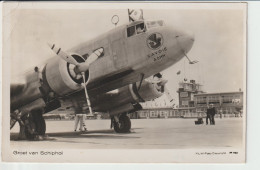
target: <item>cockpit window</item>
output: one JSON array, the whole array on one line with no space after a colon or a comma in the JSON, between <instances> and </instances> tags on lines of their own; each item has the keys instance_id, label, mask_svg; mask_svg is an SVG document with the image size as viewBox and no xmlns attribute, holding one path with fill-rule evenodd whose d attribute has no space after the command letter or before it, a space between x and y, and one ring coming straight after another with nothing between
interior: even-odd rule
<instances>
[{"instance_id":1,"label":"cockpit window","mask_svg":"<svg viewBox=\"0 0 260 170\"><path fill-rule=\"evenodd\" d=\"M127 28L127 36L129 37L135 35L135 26L130 26L132 27Z\"/></svg>"},{"instance_id":2,"label":"cockpit window","mask_svg":"<svg viewBox=\"0 0 260 170\"><path fill-rule=\"evenodd\" d=\"M139 34L145 32L145 24L144 23L140 23L138 24L127 28L127 36L130 37L134 35Z\"/></svg>"},{"instance_id":3,"label":"cockpit window","mask_svg":"<svg viewBox=\"0 0 260 170\"><path fill-rule=\"evenodd\" d=\"M145 30L144 23L142 23L137 25L136 24L136 28L137 34L143 33Z\"/></svg>"},{"instance_id":4,"label":"cockpit window","mask_svg":"<svg viewBox=\"0 0 260 170\"><path fill-rule=\"evenodd\" d=\"M151 28L155 27L164 26L164 24L163 20L159 20L157 21L147 21L146 24L148 29Z\"/></svg>"}]
</instances>

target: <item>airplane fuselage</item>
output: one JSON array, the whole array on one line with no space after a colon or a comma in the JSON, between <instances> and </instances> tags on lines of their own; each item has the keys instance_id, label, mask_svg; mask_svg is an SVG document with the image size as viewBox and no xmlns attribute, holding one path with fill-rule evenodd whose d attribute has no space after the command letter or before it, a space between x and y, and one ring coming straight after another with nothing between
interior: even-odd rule
<instances>
[{"instance_id":1,"label":"airplane fuselage","mask_svg":"<svg viewBox=\"0 0 260 170\"><path fill-rule=\"evenodd\" d=\"M162 21L138 21L125 25L120 26L87 42L77 46L69 51L73 53L77 62L83 62L96 50L102 48L103 53L98 59L91 64L88 70L85 74L87 75L87 86L90 96L99 94L113 90L124 86L133 83L140 81L165 69L178 62L192 47L194 40L193 36L189 34L165 25ZM43 83L41 84L42 88L46 93L53 92L59 96L68 96L75 93L84 93L81 85L82 81L76 80L72 78L70 70L70 64L59 57L55 56L47 62L42 72ZM19 95L14 98L14 103L18 103L20 107L23 94L19 99ZM23 106L27 101L22 101ZM138 31L139 27L143 29Z\"/></svg>"},{"instance_id":2,"label":"airplane fuselage","mask_svg":"<svg viewBox=\"0 0 260 170\"><path fill-rule=\"evenodd\" d=\"M165 25L163 21L144 21L142 20L118 27L94 39L75 47L68 52L63 51L54 44L49 46L57 55L49 60L40 70L36 67L27 74L25 84L11 84L11 115L10 129L14 126L15 122L19 120L21 127L20 132L25 134L27 138L31 139L39 135L44 135L46 130L46 125L42 115L58 108L63 104L67 107L70 106L74 107L75 113L93 112L108 112L111 117L112 123L116 132L121 133L129 132L131 125L130 119L125 115L142 109L140 102L150 101L164 95L166 81L162 79L160 72L176 63L187 54L193 45L194 39L192 35ZM29 122L24 128L25 121ZM151 76L152 80L146 79ZM66 104L68 101L70 105Z\"/></svg>"},{"instance_id":3,"label":"airplane fuselage","mask_svg":"<svg viewBox=\"0 0 260 170\"><path fill-rule=\"evenodd\" d=\"M144 32L138 33L136 32L129 36L129 28L133 29L140 24L145 24L144 21L138 21L130 24L118 27L92 40L82 44L70 50L72 52L84 56L88 56L95 50L101 48L105 49L103 55L90 65L89 72L88 85L87 87L91 93L100 93L115 89L134 82L140 81L143 74L145 79L146 78L165 69L179 61L190 49L194 40L192 35L186 34L171 27L163 25L157 26L150 28L146 25ZM158 42L155 42L157 37ZM152 40L154 36L155 40Z\"/></svg>"}]
</instances>

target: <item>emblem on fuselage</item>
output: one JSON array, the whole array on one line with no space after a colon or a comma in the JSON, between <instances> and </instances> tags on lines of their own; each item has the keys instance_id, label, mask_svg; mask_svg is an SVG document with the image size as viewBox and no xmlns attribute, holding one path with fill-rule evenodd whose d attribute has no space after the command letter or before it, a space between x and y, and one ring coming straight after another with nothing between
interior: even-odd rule
<instances>
[{"instance_id":1,"label":"emblem on fuselage","mask_svg":"<svg viewBox=\"0 0 260 170\"><path fill-rule=\"evenodd\" d=\"M149 48L154 50L157 49L161 47L163 43L163 36L159 33L154 33L150 35L149 36L147 39L147 44Z\"/></svg>"}]
</instances>

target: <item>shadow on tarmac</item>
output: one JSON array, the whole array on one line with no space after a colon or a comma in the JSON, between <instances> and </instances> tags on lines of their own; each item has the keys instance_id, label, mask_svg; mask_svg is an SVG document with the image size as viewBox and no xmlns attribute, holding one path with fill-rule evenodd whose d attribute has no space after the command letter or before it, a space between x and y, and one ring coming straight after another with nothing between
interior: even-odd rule
<instances>
[{"instance_id":1,"label":"shadow on tarmac","mask_svg":"<svg viewBox=\"0 0 260 170\"><path fill-rule=\"evenodd\" d=\"M127 133L117 133L112 129L106 129L104 130L97 130L85 131L81 132L79 131L73 132L75 131L69 132L62 132L46 133L46 137L44 137L43 141L50 140L58 140L55 138L59 137L57 138L97 138L110 139L108 138L115 139L123 139L136 138L140 138L138 137L130 136L128 135L136 132L132 130L134 129L131 129L131 132ZM11 133L10 136L10 140L13 141L19 141L18 137L19 135L19 133Z\"/></svg>"}]
</instances>

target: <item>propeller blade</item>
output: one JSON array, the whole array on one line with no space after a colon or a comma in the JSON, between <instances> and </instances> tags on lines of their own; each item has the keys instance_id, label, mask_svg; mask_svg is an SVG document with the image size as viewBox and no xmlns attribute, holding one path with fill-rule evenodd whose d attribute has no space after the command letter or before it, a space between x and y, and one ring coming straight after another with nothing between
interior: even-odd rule
<instances>
[{"instance_id":1,"label":"propeller blade","mask_svg":"<svg viewBox=\"0 0 260 170\"><path fill-rule=\"evenodd\" d=\"M72 56L64 51L61 50L61 48L56 47L55 44L52 45L48 43L48 45L51 49L52 51L56 53L56 55L57 55L63 59L67 62L71 64L76 65L75 69L75 73L78 74L83 73L81 72L86 72L89 68L90 64L94 62L94 61L98 59L103 52L105 50L102 48L100 48L96 50L88 57L86 61L82 63L78 63Z\"/></svg>"},{"instance_id":2,"label":"propeller blade","mask_svg":"<svg viewBox=\"0 0 260 170\"><path fill-rule=\"evenodd\" d=\"M100 48L96 50L87 58L86 63L90 64L94 62L98 57L100 57L104 50L102 49L104 48Z\"/></svg>"},{"instance_id":3,"label":"propeller blade","mask_svg":"<svg viewBox=\"0 0 260 170\"><path fill-rule=\"evenodd\" d=\"M67 62L71 64L77 65L79 64L72 56L65 52L61 50L61 48L56 47L55 44L52 45L48 43L48 45L51 49L52 51L56 53L56 55L57 55Z\"/></svg>"},{"instance_id":4,"label":"propeller blade","mask_svg":"<svg viewBox=\"0 0 260 170\"><path fill-rule=\"evenodd\" d=\"M162 76L161 73L158 73L156 74L151 77L150 77L148 81L151 83L156 84L161 83L163 79L162 80Z\"/></svg>"},{"instance_id":5,"label":"propeller blade","mask_svg":"<svg viewBox=\"0 0 260 170\"><path fill-rule=\"evenodd\" d=\"M80 73L82 72L86 72L89 68L90 64L97 60L99 56L103 53L103 48L98 48L100 49L95 50L87 59L84 63L78 63L76 70L76 72Z\"/></svg>"},{"instance_id":6,"label":"propeller blade","mask_svg":"<svg viewBox=\"0 0 260 170\"><path fill-rule=\"evenodd\" d=\"M174 99L173 98L170 93L167 87L165 85L164 88L164 92L169 101L172 103Z\"/></svg>"},{"instance_id":7,"label":"propeller blade","mask_svg":"<svg viewBox=\"0 0 260 170\"><path fill-rule=\"evenodd\" d=\"M160 86L165 86L165 84L169 81L167 80L163 79L157 84Z\"/></svg>"},{"instance_id":8,"label":"propeller blade","mask_svg":"<svg viewBox=\"0 0 260 170\"><path fill-rule=\"evenodd\" d=\"M161 83L162 80L155 80L153 79L148 81L151 83L156 84Z\"/></svg>"},{"instance_id":9,"label":"propeller blade","mask_svg":"<svg viewBox=\"0 0 260 170\"><path fill-rule=\"evenodd\" d=\"M154 75L152 80L149 81L152 83L156 83L160 89L161 92L165 94L168 99L171 104L172 102L172 106L173 108L175 104L173 103L174 99L171 95L167 87L166 88L166 83L169 81L164 79L163 78L161 73L158 73Z\"/></svg>"}]
</instances>

